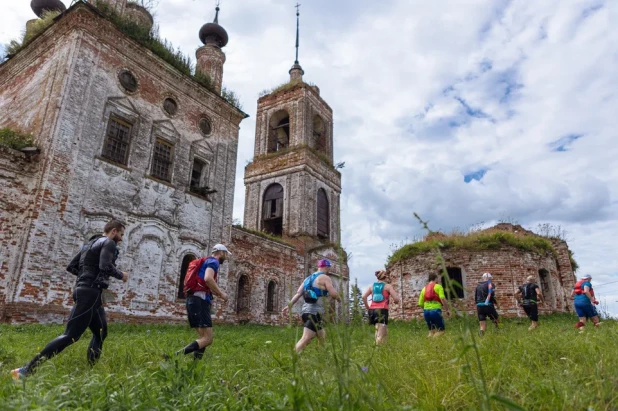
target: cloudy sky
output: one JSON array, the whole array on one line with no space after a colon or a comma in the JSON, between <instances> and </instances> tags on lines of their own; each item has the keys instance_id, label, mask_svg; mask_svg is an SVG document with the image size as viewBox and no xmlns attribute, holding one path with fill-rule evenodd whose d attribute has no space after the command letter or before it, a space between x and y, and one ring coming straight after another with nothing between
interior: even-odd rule
<instances>
[{"instance_id":1,"label":"cloudy sky","mask_svg":"<svg viewBox=\"0 0 618 411\"><path fill-rule=\"evenodd\" d=\"M618 2L595 0L446 0L440 1L394 0L304 0L302 5L300 62L305 70L305 80L316 83L335 114L335 161L345 161L342 178L342 244L352 254L351 273L363 286L371 282L372 272L383 265L393 246L424 234L412 214L417 211L436 230L466 229L479 222L488 225L501 220L516 221L529 229L546 222L563 227L582 272L593 274L597 292L614 314L618 314L618 254L614 236L618 233L618 146L615 129L618 125L618 26ZM222 0L220 21L230 35L223 83L238 92L250 117L241 124L234 217L242 219L244 203L243 173L245 164L252 158L257 93L285 81L294 58L295 0ZM214 17L214 0L161 0L155 11L161 34L191 56L199 45L198 32L201 25ZM34 18L27 1L0 0L0 44L18 36L27 19Z\"/></svg>"}]
</instances>

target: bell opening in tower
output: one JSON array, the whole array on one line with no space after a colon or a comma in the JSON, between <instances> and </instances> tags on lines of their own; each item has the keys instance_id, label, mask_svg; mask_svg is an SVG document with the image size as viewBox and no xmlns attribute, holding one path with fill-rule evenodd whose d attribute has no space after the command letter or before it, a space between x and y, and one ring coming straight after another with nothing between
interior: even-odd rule
<instances>
[{"instance_id":1,"label":"bell opening in tower","mask_svg":"<svg viewBox=\"0 0 618 411\"><path fill-rule=\"evenodd\" d=\"M264 195L263 206L262 231L277 236L281 236L283 233L283 193L284 195L283 187L279 184L275 183L270 185L266 190Z\"/></svg>"},{"instance_id":2,"label":"bell opening in tower","mask_svg":"<svg viewBox=\"0 0 618 411\"><path fill-rule=\"evenodd\" d=\"M289 147L290 141L290 119L288 114L285 110L281 110L273 115L270 122L270 129L268 137L268 145L267 152L270 153L281 151Z\"/></svg>"}]
</instances>

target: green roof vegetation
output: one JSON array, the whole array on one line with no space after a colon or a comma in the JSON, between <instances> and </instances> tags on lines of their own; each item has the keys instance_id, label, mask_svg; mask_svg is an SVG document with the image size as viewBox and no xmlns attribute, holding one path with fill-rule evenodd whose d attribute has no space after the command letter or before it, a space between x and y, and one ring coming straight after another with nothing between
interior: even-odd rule
<instances>
[{"instance_id":1,"label":"green roof vegetation","mask_svg":"<svg viewBox=\"0 0 618 411\"><path fill-rule=\"evenodd\" d=\"M259 231L246 228L239 224L234 224L233 227L251 234L282 244L287 246L294 247L294 245L290 243L287 242L280 237L267 233Z\"/></svg>"},{"instance_id":2,"label":"green roof vegetation","mask_svg":"<svg viewBox=\"0 0 618 411\"><path fill-rule=\"evenodd\" d=\"M275 87L269 89L265 89L261 91L258 95L259 98L263 97L267 95L277 93L281 91L285 91L290 90L297 86L301 84L305 84L309 86L315 86L315 84L305 82L299 79L295 79L281 84Z\"/></svg>"},{"instance_id":3,"label":"green roof vegetation","mask_svg":"<svg viewBox=\"0 0 618 411\"><path fill-rule=\"evenodd\" d=\"M195 67L190 56L184 54L179 48L175 49L173 45L165 39L161 38L156 25L151 28L138 24L126 16L117 13L113 7L107 2L100 1L96 3L96 7L105 18L110 21L122 32L146 48L182 73L190 77L204 87L213 92L214 88L212 81L208 75L196 72ZM24 34L20 41L14 40L7 45L6 52L7 57L15 54L24 48L53 23L55 17L60 14L56 12L47 12L43 18L32 23L28 32ZM224 100L242 112L242 105L237 94L224 86L221 95Z\"/></svg>"},{"instance_id":4,"label":"green roof vegetation","mask_svg":"<svg viewBox=\"0 0 618 411\"><path fill-rule=\"evenodd\" d=\"M442 250L459 249L474 251L495 250L508 246L524 251L528 251L543 254L551 253L555 254L556 252L550 240L542 237L529 235L517 235L510 232L497 230L493 231L489 230L468 234L441 235L439 239L434 236L430 236L424 240L405 245L395 251L387 258L387 266L389 266L403 260L438 249Z\"/></svg>"},{"instance_id":5,"label":"green roof vegetation","mask_svg":"<svg viewBox=\"0 0 618 411\"><path fill-rule=\"evenodd\" d=\"M11 148L17 150L21 150L27 147L32 147L34 144L34 137L30 134L25 134L7 127L3 128L0 128L0 144Z\"/></svg>"}]
</instances>

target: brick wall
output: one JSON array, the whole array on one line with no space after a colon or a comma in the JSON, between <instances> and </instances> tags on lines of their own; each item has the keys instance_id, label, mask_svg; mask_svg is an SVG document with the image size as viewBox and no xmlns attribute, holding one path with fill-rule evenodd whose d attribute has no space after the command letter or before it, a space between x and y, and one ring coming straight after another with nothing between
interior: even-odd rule
<instances>
[{"instance_id":1,"label":"brick wall","mask_svg":"<svg viewBox=\"0 0 618 411\"><path fill-rule=\"evenodd\" d=\"M471 312L475 311L474 291L484 272L489 272L494 277L492 281L497 287L496 295L499 305L499 313L510 316L525 315L518 307L514 295L518 286L526 282L526 277L532 275L537 278L537 282L540 286L539 270L544 269L549 272L550 279L547 283L548 287L542 290L547 300L546 304L538 306L541 313L572 311L570 294L575 278L570 265L565 266L561 252L556 259L552 254L542 255L509 247L505 247L499 250L484 251L450 250L441 251L447 267L458 267L462 269L463 276L464 298L456 301L461 309ZM440 267L437 261L435 252L428 252L396 263L389 268L390 282L402 295L402 304L391 303L389 315L393 318L409 320L422 317L422 311L417 305L420 292L427 282L428 273L440 273Z\"/></svg>"}]
</instances>

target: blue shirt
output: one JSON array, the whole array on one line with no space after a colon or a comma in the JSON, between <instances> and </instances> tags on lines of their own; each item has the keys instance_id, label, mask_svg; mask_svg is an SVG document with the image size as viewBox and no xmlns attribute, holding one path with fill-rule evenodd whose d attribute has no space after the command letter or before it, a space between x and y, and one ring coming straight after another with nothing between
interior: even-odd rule
<instances>
[{"instance_id":1,"label":"blue shirt","mask_svg":"<svg viewBox=\"0 0 618 411\"><path fill-rule=\"evenodd\" d=\"M580 294L575 294L574 299L575 304L590 304L591 302L587 295L584 293ZM592 286L590 282L586 281L581 286L582 293L587 285L591 291L592 290Z\"/></svg>"},{"instance_id":2,"label":"blue shirt","mask_svg":"<svg viewBox=\"0 0 618 411\"><path fill-rule=\"evenodd\" d=\"M203 280L205 279L205 275L207 268L212 268L215 273L215 275L217 275L219 270L220 265L218 260L217 259L213 257L209 257L202 265L198 274L199 277Z\"/></svg>"}]
</instances>

